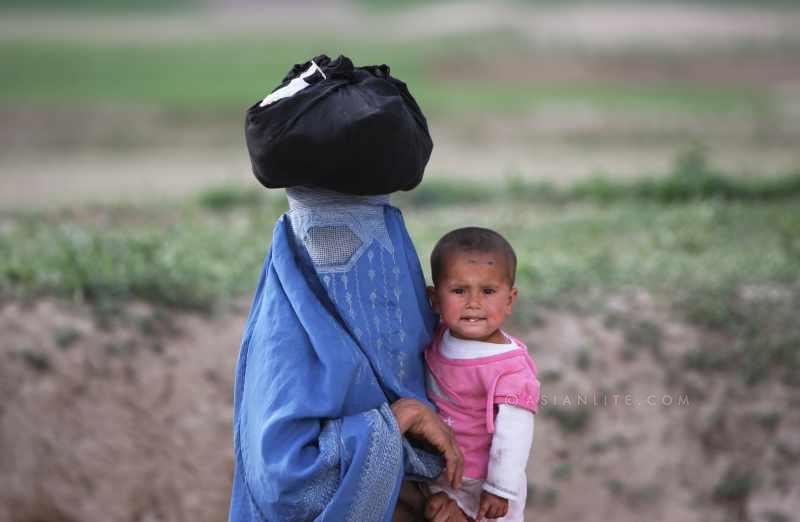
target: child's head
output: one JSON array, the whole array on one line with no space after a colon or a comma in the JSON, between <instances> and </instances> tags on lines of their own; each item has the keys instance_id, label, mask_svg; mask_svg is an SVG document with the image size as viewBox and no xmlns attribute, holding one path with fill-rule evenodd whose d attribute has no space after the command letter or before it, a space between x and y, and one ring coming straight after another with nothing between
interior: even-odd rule
<instances>
[{"instance_id":1,"label":"child's head","mask_svg":"<svg viewBox=\"0 0 800 522\"><path fill-rule=\"evenodd\" d=\"M431 267L434 286L427 289L434 311L440 314L442 322L450 329L452 335L464 339L503 343L506 341L500 330L505 319L511 314L518 290L514 287L516 267L516 256L512 247L500 234L488 229L476 227L466 227L449 232L438 241L431 255Z\"/></svg>"}]
</instances>

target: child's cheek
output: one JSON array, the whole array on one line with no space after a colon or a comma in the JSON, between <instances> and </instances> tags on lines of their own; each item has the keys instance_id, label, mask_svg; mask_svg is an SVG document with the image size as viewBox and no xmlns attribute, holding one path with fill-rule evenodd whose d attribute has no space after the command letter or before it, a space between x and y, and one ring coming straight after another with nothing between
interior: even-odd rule
<instances>
[{"instance_id":1,"label":"child's cheek","mask_svg":"<svg viewBox=\"0 0 800 522\"><path fill-rule=\"evenodd\" d=\"M446 323L453 324L457 323L457 320L460 315L459 307L451 302L448 302L443 305L442 314L443 318Z\"/></svg>"}]
</instances>

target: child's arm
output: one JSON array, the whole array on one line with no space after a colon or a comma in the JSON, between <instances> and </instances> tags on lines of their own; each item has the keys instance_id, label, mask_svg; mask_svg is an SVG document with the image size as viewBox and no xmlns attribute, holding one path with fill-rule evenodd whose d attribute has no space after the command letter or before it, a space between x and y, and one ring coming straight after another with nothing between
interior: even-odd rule
<instances>
[{"instance_id":1,"label":"child's arm","mask_svg":"<svg viewBox=\"0 0 800 522\"><path fill-rule=\"evenodd\" d=\"M517 498L520 479L524 475L533 441L534 427L534 414L529 410L507 404L500 404L495 422L495 430L492 440L487 478L484 484L477 521L483 517L496 518L506 515L508 507L508 499Z\"/></svg>"}]
</instances>

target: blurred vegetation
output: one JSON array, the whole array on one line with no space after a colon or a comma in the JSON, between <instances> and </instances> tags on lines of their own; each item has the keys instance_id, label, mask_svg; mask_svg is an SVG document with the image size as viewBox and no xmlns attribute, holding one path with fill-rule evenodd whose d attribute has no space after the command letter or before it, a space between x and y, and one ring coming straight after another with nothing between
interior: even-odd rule
<instances>
[{"instance_id":1,"label":"blurred vegetation","mask_svg":"<svg viewBox=\"0 0 800 522\"><path fill-rule=\"evenodd\" d=\"M736 374L741 382L754 386L774 375L787 385L800 387L800 328L796 318L796 311L800 305L800 286L796 283L784 288L754 285L743 288L727 288L712 292L689 292L677 303L677 307L689 321L721 334L716 339L712 337L702 346L696 347L685 355L686 369L702 373L730 372Z\"/></svg>"},{"instance_id":2,"label":"blurred vegetation","mask_svg":"<svg viewBox=\"0 0 800 522\"><path fill-rule=\"evenodd\" d=\"M651 201L659 203L667 203L714 199L733 201L768 201L791 200L800 198L800 172L769 177L761 176L732 176L713 169L709 166L702 148L692 148L677 156L672 171L665 175L651 178L643 177L630 181L621 181L612 177L596 176L561 189L552 183L529 181L512 177L490 187L481 184L461 181L429 181L413 191L399 194L398 201L413 206L428 206L448 204L467 204L491 201L500 202L514 201L525 202L565 202L585 201L599 203L614 203L622 201Z\"/></svg>"},{"instance_id":3,"label":"blurred vegetation","mask_svg":"<svg viewBox=\"0 0 800 522\"><path fill-rule=\"evenodd\" d=\"M544 6L570 4L613 5L643 3L651 4L664 3L670 4L681 3L681 0L634 0L627 0L623 2L617 0L516 0L518 3L540 5ZM797 7L797 0L695 0L691 2L683 0L683 3L700 4L706 4L714 6L776 6ZM389 8L398 9L427 4L431 5L451 2L454 0L357 0L358 3L366 7L385 9Z\"/></svg>"},{"instance_id":4,"label":"blurred vegetation","mask_svg":"<svg viewBox=\"0 0 800 522\"><path fill-rule=\"evenodd\" d=\"M228 211L242 207L254 207L264 204L265 200L263 190L256 188L245 188L237 186L221 186L208 189L202 192L198 197L197 201L200 206L209 210L220 211Z\"/></svg>"},{"instance_id":5,"label":"blurred vegetation","mask_svg":"<svg viewBox=\"0 0 800 522\"><path fill-rule=\"evenodd\" d=\"M557 302L589 289L647 288L680 298L680 291L695 297L683 308L690 319L713 329L739 324L742 313L733 306L735 289L743 285L797 283L800 272L800 215L796 210L800 196L796 179L787 193L776 192L770 183L731 193L727 176L716 191L713 184L693 180L708 175L696 153L692 152L676 163L678 170L662 182L665 192L641 191L640 182L615 182L609 199L607 187L595 194L579 185L557 189L549 187L539 192L514 183L508 187L439 184L428 181L411 193L396 195L395 204L406 209L405 218L427 272L427 255L435 241L450 229L471 224L495 228L508 237L519 253L518 282L523 296L533 302ZM3 296L54 294L92 300L121 300L135 298L177 306L205 308L222 299L251 291L270 240L272 224L286 208L283 192L223 185L174 205L154 204L146 209L118 206L36 213L9 213L0 218L0 290ZM713 359L693 364L714 366Z\"/></svg>"},{"instance_id":6,"label":"blurred vegetation","mask_svg":"<svg viewBox=\"0 0 800 522\"><path fill-rule=\"evenodd\" d=\"M111 9L138 10L145 10L155 8L161 9L175 7L193 7L201 10L208 3L201 0L0 0L0 8L33 8L82 9L105 10ZM410 7L448 3L453 0L356 0L356 3L364 7L382 9L406 9ZM718 6L735 6L742 5L796 6L796 0L697 0L691 3L708 4ZM600 1L578 0L517 0L521 3L546 5L551 4L601 4L618 5L620 0L604 0ZM659 1L673 3L675 0L647 0L647 3L655 3ZM637 0L644 4L645 0Z\"/></svg>"},{"instance_id":7,"label":"blurred vegetation","mask_svg":"<svg viewBox=\"0 0 800 522\"><path fill-rule=\"evenodd\" d=\"M25 215L14 218L12 229L0 236L0 290L5 297L51 294L83 300L111 303L136 299L183 308L208 309L216 302L240 295L252 284L268 247L272 224L283 209L265 204L254 218L240 212L235 216L222 216L216 211L221 209L219 191L196 202L191 202L176 211L168 208L152 209L146 222L125 223L125 214L131 215L130 209L120 208L101 209L86 222L69 212L46 215ZM213 201L211 213L203 205Z\"/></svg>"},{"instance_id":8,"label":"blurred vegetation","mask_svg":"<svg viewBox=\"0 0 800 522\"><path fill-rule=\"evenodd\" d=\"M0 9L8 8L15 9L44 9L105 11L114 10L134 11L159 10L181 8L203 9L209 2L201 0L0 0ZM453 0L356 0L357 4L365 8L383 10L395 10L421 6L447 3ZM706 4L716 6L777 6L796 7L796 0L696 0L693 4ZM598 4L619 5L619 0L588 1L584 0L516 0L523 4L553 5L566 3L571 4ZM655 0L665 3L674 3L674 0ZM647 3L656 3L652 0L648 0ZM636 0L644 4L644 0Z\"/></svg>"},{"instance_id":9,"label":"blurred vegetation","mask_svg":"<svg viewBox=\"0 0 800 522\"><path fill-rule=\"evenodd\" d=\"M349 55L357 65L389 62L393 73L411 86L411 91L429 116L486 113L512 113L552 104L586 104L609 108L643 108L654 111L680 110L711 114L739 111L764 112L771 104L773 93L740 85L662 84L583 85L534 82L493 82L479 76L470 81L442 78L439 72L441 64L452 58L464 59L464 49L457 38L427 40L414 43L360 42L337 39L311 39L300 42L267 39L232 41L194 41L187 43L162 42L131 44L124 43L16 41L0 41L0 67L4 72L4 80L0 85L0 98L10 102L40 103L45 106L66 103L97 103L148 104L166 109L227 114L238 119L246 106L261 99L274 88L295 62L323 53ZM514 38L490 35L482 38L498 53L521 53L520 42Z\"/></svg>"},{"instance_id":10,"label":"blurred vegetation","mask_svg":"<svg viewBox=\"0 0 800 522\"><path fill-rule=\"evenodd\" d=\"M563 407L553 405L542 409L542 413L547 417L551 417L555 419L563 433L574 433L583 431L587 426L591 418L592 409L585 407Z\"/></svg>"},{"instance_id":11,"label":"blurred vegetation","mask_svg":"<svg viewBox=\"0 0 800 522\"><path fill-rule=\"evenodd\" d=\"M57 9L66 11L73 10L112 11L139 11L155 9L159 10L190 7L198 7L204 5L204 2L197 0L0 0L0 9L5 8L16 9L20 8L29 9Z\"/></svg>"},{"instance_id":12,"label":"blurred vegetation","mask_svg":"<svg viewBox=\"0 0 800 522\"><path fill-rule=\"evenodd\" d=\"M761 482L756 474L750 470L741 470L731 466L720 481L715 487L713 493L713 498L718 501L740 501L745 498L755 490Z\"/></svg>"}]
</instances>

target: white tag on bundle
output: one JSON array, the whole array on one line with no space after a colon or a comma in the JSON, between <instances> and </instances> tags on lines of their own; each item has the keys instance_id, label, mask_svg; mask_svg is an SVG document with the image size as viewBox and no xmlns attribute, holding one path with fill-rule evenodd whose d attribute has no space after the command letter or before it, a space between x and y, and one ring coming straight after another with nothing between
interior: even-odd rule
<instances>
[{"instance_id":1,"label":"white tag on bundle","mask_svg":"<svg viewBox=\"0 0 800 522\"><path fill-rule=\"evenodd\" d=\"M311 76L317 71L319 71L323 78L327 78L323 71L318 67L316 63L312 60L309 68L298 77L293 79L285 86L269 94L259 105L259 107L263 107L282 99L291 96L309 86L310 84L305 81L305 78Z\"/></svg>"}]
</instances>

